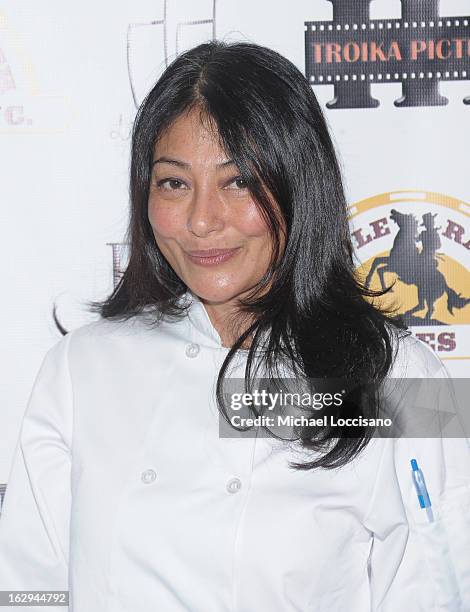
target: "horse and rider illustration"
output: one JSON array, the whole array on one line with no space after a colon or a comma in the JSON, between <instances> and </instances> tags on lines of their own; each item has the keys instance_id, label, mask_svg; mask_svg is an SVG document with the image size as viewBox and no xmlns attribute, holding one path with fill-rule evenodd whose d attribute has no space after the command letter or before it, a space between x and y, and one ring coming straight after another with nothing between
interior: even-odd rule
<instances>
[{"instance_id":1,"label":"horse and rider illustration","mask_svg":"<svg viewBox=\"0 0 470 612\"><path fill-rule=\"evenodd\" d=\"M400 281L407 285L416 285L418 292L418 303L411 309L403 313L404 320L409 324L415 324L419 321L429 324L443 324L432 319L435 305L438 299L445 293L447 294L447 310L452 316L454 308L462 308L470 303L470 298L463 297L447 285L445 277L438 269L438 260L444 258L438 251L441 247L441 241L438 231L441 227L434 227L436 214L426 213L422 215L422 223L418 227L418 221L413 213L403 214L392 208L390 219L396 223L399 229L388 256L375 258L365 281L365 286L370 287L373 276L377 271L382 290L386 289L384 277L385 273L395 273ZM426 305L427 311L423 318L413 317L414 313L422 310ZM422 246L421 251L416 244L420 242ZM424 230L419 232L418 228L423 226Z\"/></svg>"}]
</instances>

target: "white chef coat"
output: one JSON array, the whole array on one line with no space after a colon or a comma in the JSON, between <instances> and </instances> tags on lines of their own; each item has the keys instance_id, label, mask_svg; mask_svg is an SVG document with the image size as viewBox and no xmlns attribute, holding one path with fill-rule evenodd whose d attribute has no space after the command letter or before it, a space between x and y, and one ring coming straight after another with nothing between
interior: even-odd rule
<instances>
[{"instance_id":1,"label":"white chef coat","mask_svg":"<svg viewBox=\"0 0 470 612\"><path fill-rule=\"evenodd\" d=\"M466 439L373 439L362 454L342 469L295 471L287 466L295 447L267 438L220 438L214 392L216 375L227 352L200 299L187 292L190 308L183 321L165 320L154 330L145 325L144 315L122 322L99 320L73 330L48 351L40 368L25 412L0 519L0 590L69 590L72 612L346 612L396 612L401 609L455 611L470 610L470 461ZM447 371L431 349L411 336L402 342L391 376L446 377ZM410 458L416 458L425 475L436 521L431 524L419 506L411 478ZM243 376L246 352L240 351L233 374ZM51 610L45 607L30 607L26 610Z\"/></svg>"}]
</instances>

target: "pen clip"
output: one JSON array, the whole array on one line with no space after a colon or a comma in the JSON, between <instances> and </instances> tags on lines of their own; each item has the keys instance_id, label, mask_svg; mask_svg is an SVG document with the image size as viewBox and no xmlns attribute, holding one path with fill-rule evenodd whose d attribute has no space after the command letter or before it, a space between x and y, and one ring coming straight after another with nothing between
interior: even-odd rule
<instances>
[{"instance_id":1,"label":"pen clip","mask_svg":"<svg viewBox=\"0 0 470 612\"><path fill-rule=\"evenodd\" d=\"M413 482L415 487L419 502L420 508L425 509L428 516L430 523L434 520L431 508L431 500L427 489L426 484L422 470L419 467L416 459L411 459L412 474Z\"/></svg>"}]
</instances>

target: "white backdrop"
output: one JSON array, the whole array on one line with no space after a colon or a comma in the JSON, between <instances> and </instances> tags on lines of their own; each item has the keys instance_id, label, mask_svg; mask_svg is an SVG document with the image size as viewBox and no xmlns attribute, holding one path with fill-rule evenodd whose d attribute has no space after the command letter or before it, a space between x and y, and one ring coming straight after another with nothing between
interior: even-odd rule
<instances>
[{"instance_id":1,"label":"white backdrop","mask_svg":"<svg viewBox=\"0 0 470 612\"><path fill-rule=\"evenodd\" d=\"M0 432L0 483L6 483L22 415L38 368L46 350L60 338L50 314L55 301L61 321L69 330L94 318L83 307L83 300L103 298L113 289L112 243L121 243L127 220L128 195L129 131L138 102L176 53L214 36L227 40L246 40L269 46L289 58L305 73L305 23L333 19L333 4L325 0L300 0L274 3L269 0L166 0L166 22L164 0L121 0L117 2L82 2L5 0L0 11L0 111L2 255L3 271ZM398 226L390 220L390 209L415 213L420 224L424 213L436 213L441 240L439 268L456 293L470 298L470 242L470 180L468 170L468 144L470 140L470 106L462 101L470 92L470 85L463 68L458 79L439 83L440 93L448 98L447 106L396 107L393 102L402 96L402 82L370 83L370 94L381 102L377 108L329 109L325 104L334 98L333 85L313 84L334 136L345 176L348 200L352 206L351 229L366 242L371 222L386 219L375 226L376 238L356 251L366 270L374 257L389 253ZM423 321L411 329L433 346L455 377L468 377L470 368L470 304L448 313L442 300L428 326L421 311L414 314ZM375 0L370 4L369 19L401 19L401 2L393 0ZM470 14L470 0L440 0L439 15L461 16ZM409 310L416 302L416 287L402 284L394 294ZM397 277L392 272L385 277L388 282ZM468 40L470 29L463 26Z\"/></svg>"}]
</instances>

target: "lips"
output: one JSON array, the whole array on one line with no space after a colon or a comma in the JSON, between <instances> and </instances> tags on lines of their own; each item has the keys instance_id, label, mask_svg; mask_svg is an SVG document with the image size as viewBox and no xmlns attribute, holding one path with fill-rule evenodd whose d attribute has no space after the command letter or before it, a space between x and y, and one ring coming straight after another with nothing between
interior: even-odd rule
<instances>
[{"instance_id":1,"label":"lips","mask_svg":"<svg viewBox=\"0 0 470 612\"><path fill-rule=\"evenodd\" d=\"M235 250L236 249L208 249L206 250L194 250L188 251L189 255L197 257L212 257L226 254Z\"/></svg>"},{"instance_id":2,"label":"lips","mask_svg":"<svg viewBox=\"0 0 470 612\"><path fill-rule=\"evenodd\" d=\"M204 266L221 264L234 256L239 251L240 247L230 249L211 249L201 250L187 251L187 255L191 262Z\"/></svg>"}]
</instances>

